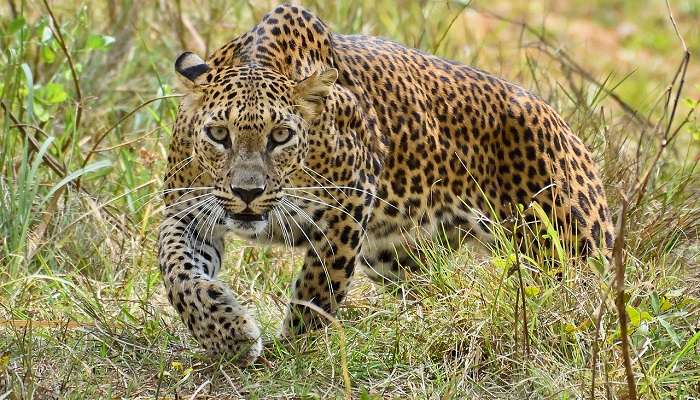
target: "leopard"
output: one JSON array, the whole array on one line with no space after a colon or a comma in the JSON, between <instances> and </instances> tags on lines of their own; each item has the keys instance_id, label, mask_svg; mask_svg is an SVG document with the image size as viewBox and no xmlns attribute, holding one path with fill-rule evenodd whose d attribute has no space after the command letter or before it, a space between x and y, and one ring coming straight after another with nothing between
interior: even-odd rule
<instances>
[{"instance_id":1,"label":"leopard","mask_svg":"<svg viewBox=\"0 0 700 400\"><path fill-rule=\"evenodd\" d=\"M189 51L176 58L174 68L183 94L173 127L163 188L164 211L158 238L158 259L168 299L198 343L211 354L231 357L244 366L254 362L263 354L263 336L257 320L219 277L228 234L264 246L288 246L303 254L303 265L290 286L291 295L279 336L287 339L328 325L345 298L354 276L361 271L378 283L401 282L419 272L420 258L413 255L419 238L443 235L456 244L469 237L481 243L495 240L495 227L507 227L522 243L526 233L515 228L518 220L531 223L544 216L552 229L537 228L530 235L557 236L572 259L584 259L596 255L609 256L613 243L613 230L603 184L591 152L557 112L541 98L515 84L480 70L378 37L335 33L309 9L289 4L275 7L255 26L214 51L206 60ZM544 242L544 250L555 245Z\"/></svg>"}]
</instances>

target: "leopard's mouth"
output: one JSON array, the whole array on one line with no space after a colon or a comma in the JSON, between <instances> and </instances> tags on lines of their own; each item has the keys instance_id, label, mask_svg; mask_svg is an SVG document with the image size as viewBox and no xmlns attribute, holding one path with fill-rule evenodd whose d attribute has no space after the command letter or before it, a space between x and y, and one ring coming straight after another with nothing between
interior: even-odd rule
<instances>
[{"instance_id":1,"label":"leopard's mouth","mask_svg":"<svg viewBox=\"0 0 700 400\"><path fill-rule=\"evenodd\" d=\"M268 212L258 213L254 213L251 209L247 209L239 213L228 212L225 224L229 230L242 236L248 238L254 238L266 228L268 224Z\"/></svg>"},{"instance_id":2,"label":"leopard's mouth","mask_svg":"<svg viewBox=\"0 0 700 400\"><path fill-rule=\"evenodd\" d=\"M229 213L230 218L237 221L246 222L261 222L267 220L267 213L256 214L254 213L242 213Z\"/></svg>"}]
</instances>

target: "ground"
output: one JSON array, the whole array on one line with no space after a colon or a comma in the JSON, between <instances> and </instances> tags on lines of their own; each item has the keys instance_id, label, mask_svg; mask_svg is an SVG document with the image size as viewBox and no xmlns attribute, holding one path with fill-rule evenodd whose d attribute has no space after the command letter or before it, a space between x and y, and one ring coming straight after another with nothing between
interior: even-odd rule
<instances>
[{"instance_id":1,"label":"ground","mask_svg":"<svg viewBox=\"0 0 700 400\"><path fill-rule=\"evenodd\" d=\"M405 298L377 290L364 279L356 283L339 315L339 323L289 346L273 341L298 257L283 250L253 248L233 239L222 276L261 320L268 344L264 362L242 370L226 359L211 360L202 353L165 299L156 261L155 244L160 202L157 197L177 102L173 61L183 49L205 54L249 27L275 4L269 2L213 1L201 8L167 2L134 3L122 0L105 6L66 0L45 3L14 0L0 5L1 90L0 189L0 398L176 398L498 398L628 398L626 376L621 357L620 329L611 293L612 269L593 264L559 271L520 268L506 245L476 252L467 247L453 258L441 243L426 241L423 247L429 261ZM379 35L493 72L537 92L557 109L592 150L601 167L615 221L619 220L623 196L629 197L625 227L626 315L629 327L633 378L641 398L700 398L700 173L700 125L694 109L700 99L700 66L691 58L673 120L668 124L680 77L666 97L684 52L662 0L641 6L636 0L440 2L342 1L330 5L320 1L303 2L338 31ZM700 53L700 3L695 0L670 1L678 30L692 54ZM594 375L590 364L596 347L598 356ZM666 130L671 140L660 152ZM595 318L604 297L602 318ZM61 31L50 22L53 14Z\"/></svg>"}]
</instances>

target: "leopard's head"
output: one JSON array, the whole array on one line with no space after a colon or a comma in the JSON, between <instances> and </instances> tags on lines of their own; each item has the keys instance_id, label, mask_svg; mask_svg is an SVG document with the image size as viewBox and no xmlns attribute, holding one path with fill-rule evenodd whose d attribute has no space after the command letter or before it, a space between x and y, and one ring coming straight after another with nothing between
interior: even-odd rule
<instances>
[{"instance_id":1,"label":"leopard's head","mask_svg":"<svg viewBox=\"0 0 700 400\"><path fill-rule=\"evenodd\" d=\"M253 64L217 67L208 65L199 57L191 53L184 53L176 60L175 67L186 89L186 94L178 113L178 125L184 125L193 150L193 161L199 164L203 173L210 175L215 199L224 211L225 223L236 233L251 237L264 230L268 222L268 214L284 197L283 188L289 184L290 177L302 167L309 150L309 128L322 114L326 98L332 91L338 74L335 68L317 72L299 81L292 80L268 68Z\"/></svg>"}]
</instances>

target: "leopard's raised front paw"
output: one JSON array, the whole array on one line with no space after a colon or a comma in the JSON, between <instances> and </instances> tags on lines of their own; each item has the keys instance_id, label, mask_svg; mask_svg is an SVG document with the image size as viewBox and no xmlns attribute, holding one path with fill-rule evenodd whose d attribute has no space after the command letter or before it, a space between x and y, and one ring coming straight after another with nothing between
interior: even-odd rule
<instances>
[{"instance_id":1,"label":"leopard's raised front paw","mask_svg":"<svg viewBox=\"0 0 700 400\"><path fill-rule=\"evenodd\" d=\"M233 313L225 311L212 316L209 322L204 323L201 333L196 335L198 340L209 353L216 356L224 354L235 357L238 364L242 366L247 366L255 362L262 353L263 345L260 331L255 321L250 315ZM229 305L224 308L231 308Z\"/></svg>"},{"instance_id":2,"label":"leopard's raised front paw","mask_svg":"<svg viewBox=\"0 0 700 400\"><path fill-rule=\"evenodd\" d=\"M260 330L256 321L247 310L236 302L226 288L217 283L215 283L200 291L201 295L196 298L201 301L200 306L188 308L189 313L182 316L200 344L212 355L229 355L237 359L238 364L246 366L252 363L261 355L263 346Z\"/></svg>"}]
</instances>

